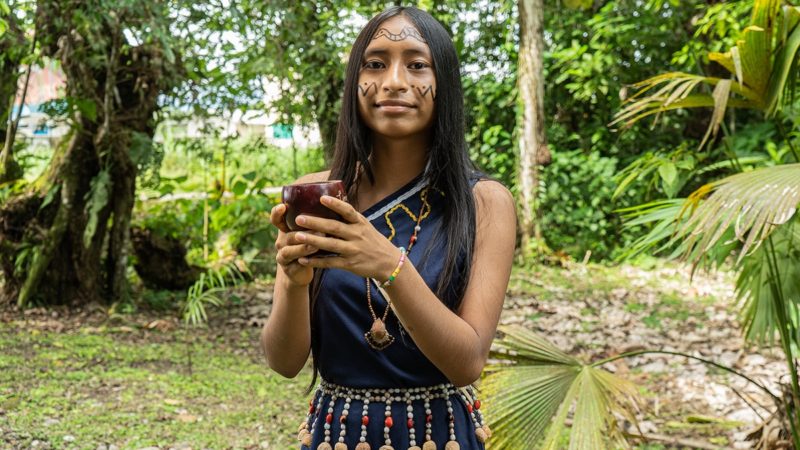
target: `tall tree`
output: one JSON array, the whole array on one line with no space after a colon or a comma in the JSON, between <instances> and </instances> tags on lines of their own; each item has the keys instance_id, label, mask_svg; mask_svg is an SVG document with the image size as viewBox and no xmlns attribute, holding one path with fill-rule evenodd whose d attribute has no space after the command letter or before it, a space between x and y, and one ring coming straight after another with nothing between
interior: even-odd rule
<instances>
[{"instance_id":1,"label":"tall tree","mask_svg":"<svg viewBox=\"0 0 800 450\"><path fill-rule=\"evenodd\" d=\"M20 26L18 18L13 14L8 14L1 18L5 31L0 34L0 184L21 177L21 171L13 156L13 143L14 127L13 106L17 96L20 68L28 50L28 41L25 36L24 27Z\"/></svg>"},{"instance_id":2,"label":"tall tree","mask_svg":"<svg viewBox=\"0 0 800 450\"><path fill-rule=\"evenodd\" d=\"M71 134L57 149L42 179L0 206L0 266L4 273L3 298L15 298L23 306L36 297L49 303L117 299L125 294L129 228L134 200L137 167L151 150L155 123L153 119L159 97L176 83L181 73L178 58L169 43L169 5L158 1L110 0L39 0L37 7L37 28L43 56L59 59L66 76L66 103L72 125Z\"/></svg>"},{"instance_id":3,"label":"tall tree","mask_svg":"<svg viewBox=\"0 0 800 450\"><path fill-rule=\"evenodd\" d=\"M532 246L541 244L541 230L537 221L538 209L536 200L539 182L538 164L550 158L546 141L544 117L544 92L543 59L544 40L543 29L543 0L519 0L520 46L518 68L518 78L519 100L522 104L519 145L519 189L521 198L522 226L522 248L527 257L536 249Z\"/></svg>"}]
</instances>

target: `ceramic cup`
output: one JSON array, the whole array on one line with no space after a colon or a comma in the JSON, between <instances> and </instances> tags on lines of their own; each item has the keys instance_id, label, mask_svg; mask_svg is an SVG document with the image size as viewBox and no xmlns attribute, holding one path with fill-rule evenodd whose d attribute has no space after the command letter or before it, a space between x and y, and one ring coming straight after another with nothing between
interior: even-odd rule
<instances>
[{"instance_id":1,"label":"ceramic cup","mask_svg":"<svg viewBox=\"0 0 800 450\"><path fill-rule=\"evenodd\" d=\"M282 202L286 205L285 222L290 231L302 231L307 230L296 223L297 216L305 215L343 221L342 216L320 203L321 196L326 195L346 201L346 195L344 185L341 180L329 180L325 181L289 185L282 187ZM321 250L309 256L329 256L333 253Z\"/></svg>"}]
</instances>

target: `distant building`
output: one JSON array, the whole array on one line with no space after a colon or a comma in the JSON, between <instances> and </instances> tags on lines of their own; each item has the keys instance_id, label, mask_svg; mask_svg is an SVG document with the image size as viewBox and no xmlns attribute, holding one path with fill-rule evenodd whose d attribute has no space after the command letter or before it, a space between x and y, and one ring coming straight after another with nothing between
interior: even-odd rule
<instances>
[{"instance_id":1,"label":"distant building","mask_svg":"<svg viewBox=\"0 0 800 450\"><path fill-rule=\"evenodd\" d=\"M266 142L284 148L295 146L302 148L317 145L321 142L318 128L294 127L289 124L280 123L277 115L260 111L249 111L243 112L236 110L231 117L214 116L210 118L193 118L179 121L169 120L162 122L155 137L156 141L162 141L168 136L172 138L198 137L208 136L208 126L223 136L238 135L243 137L250 136L262 136ZM66 123L55 121L42 111L42 106L45 102L65 97L66 78L56 62L50 62L43 67L35 67L32 72L24 105L20 105L21 88L14 110L15 116L22 107L22 114L18 131L20 135L30 140L34 146L53 146L70 130ZM269 104L280 96L280 84L264 80L265 104ZM20 77L20 84L24 83L24 77Z\"/></svg>"},{"instance_id":2,"label":"distant building","mask_svg":"<svg viewBox=\"0 0 800 450\"><path fill-rule=\"evenodd\" d=\"M22 84L24 83L24 74L20 79L20 90L13 110L14 118L22 109L18 133L32 142L34 146L52 146L67 133L69 128L66 124L55 121L42 111L42 105L48 101L63 97L65 88L65 77L54 61L42 67L36 67L32 69L25 100L25 105L21 105Z\"/></svg>"}]
</instances>

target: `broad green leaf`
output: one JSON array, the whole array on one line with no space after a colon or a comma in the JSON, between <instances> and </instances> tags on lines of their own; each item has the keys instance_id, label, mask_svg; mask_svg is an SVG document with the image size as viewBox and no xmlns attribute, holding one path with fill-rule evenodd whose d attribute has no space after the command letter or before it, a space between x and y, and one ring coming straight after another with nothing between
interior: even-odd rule
<instances>
[{"instance_id":1,"label":"broad green leaf","mask_svg":"<svg viewBox=\"0 0 800 450\"><path fill-rule=\"evenodd\" d=\"M534 333L520 326L502 326L499 330L504 336L495 343L492 355L502 361L488 367L481 389L493 405L489 419L493 430L492 447L502 449L536 448L538 444L544 449L560 448L562 435L574 406L569 448L577 450L599 450L618 447L610 443L624 442L617 426L614 413L636 421L633 414L635 389L630 384L603 370L581 362L561 351Z\"/></svg>"},{"instance_id":2,"label":"broad green leaf","mask_svg":"<svg viewBox=\"0 0 800 450\"><path fill-rule=\"evenodd\" d=\"M659 174L666 185L672 185L675 181L677 177L677 169L674 163L668 162L659 166L658 169Z\"/></svg>"},{"instance_id":3,"label":"broad green leaf","mask_svg":"<svg viewBox=\"0 0 800 450\"><path fill-rule=\"evenodd\" d=\"M83 243L85 248L89 248L96 232L100 212L108 205L109 199L109 194L112 184L108 170L103 170L96 175L91 181L91 185L90 190L87 194L86 212L88 219L83 236Z\"/></svg>"}]
</instances>

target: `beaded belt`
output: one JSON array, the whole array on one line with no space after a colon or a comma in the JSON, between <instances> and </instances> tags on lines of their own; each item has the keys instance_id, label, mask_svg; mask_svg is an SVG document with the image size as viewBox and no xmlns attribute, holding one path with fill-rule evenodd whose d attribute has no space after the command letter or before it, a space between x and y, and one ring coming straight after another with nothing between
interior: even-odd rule
<instances>
[{"instance_id":1,"label":"beaded belt","mask_svg":"<svg viewBox=\"0 0 800 450\"><path fill-rule=\"evenodd\" d=\"M326 395L330 397L324 424L324 440L315 450L348 450L345 441L346 429L345 424L350 414L350 405L353 400L362 402L360 439L354 450L370 450L370 445L366 442L367 428L370 422L368 411L370 403L385 403L384 436L385 443L379 450L393 450L389 433L394 424L391 408L393 402L406 404L407 418L406 423L409 435L410 450L436 450L436 445L431 437L433 416L430 404L433 399L443 399L447 405L449 429L449 439L444 450L459 450L460 446L456 440L455 431L455 421L451 396L456 395L464 404L474 425L476 437L482 444L491 436L491 432L485 421L480 409L481 404L471 386L457 388L449 383L428 387L378 389L368 389L339 386L323 380L316 389L317 405L311 399L307 417L298 430L298 438L303 446L310 447L316 424L314 418L323 411L323 400ZM425 416L425 431L424 442L421 448L416 445L415 419L412 404L416 400L424 401ZM337 443L332 447L331 429L334 418L334 403L342 397L345 402L338 421L342 424Z\"/></svg>"}]
</instances>

